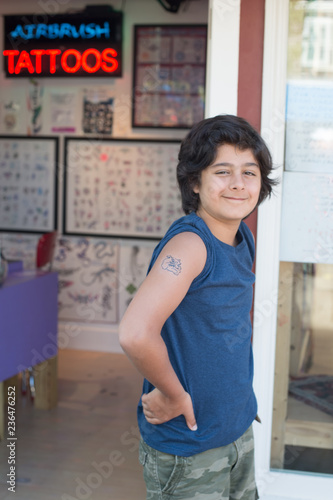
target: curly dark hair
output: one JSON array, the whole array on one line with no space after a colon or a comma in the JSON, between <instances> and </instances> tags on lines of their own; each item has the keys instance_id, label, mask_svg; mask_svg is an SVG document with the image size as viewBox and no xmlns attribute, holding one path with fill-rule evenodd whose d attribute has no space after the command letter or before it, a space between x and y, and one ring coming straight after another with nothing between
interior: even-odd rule
<instances>
[{"instance_id":1,"label":"curly dark hair","mask_svg":"<svg viewBox=\"0 0 333 500\"><path fill-rule=\"evenodd\" d=\"M218 147L225 144L234 145L241 150L250 149L259 165L261 176L261 188L257 206L272 193L272 188L279 182L275 179L270 179L269 176L273 169L271 154L261 136L245 119L232 115L219 115L212 118L204 119L196 124L182 141L178 157L177 178L181 193L183 211L187 214L198 210L200 200L198 194L193 191L194 187L200 183L201 172L215 161Z\"/></svg>"}]
</instances>

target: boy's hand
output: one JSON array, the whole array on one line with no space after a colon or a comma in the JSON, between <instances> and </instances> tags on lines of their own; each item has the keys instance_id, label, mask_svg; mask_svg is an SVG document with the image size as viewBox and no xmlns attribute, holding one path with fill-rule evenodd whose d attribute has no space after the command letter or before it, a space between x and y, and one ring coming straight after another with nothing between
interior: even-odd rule
<instances>
[{"instance_id":1,"label":"boy's hand","mask_svg":"<svg viewBox=\"0 0 333 500\"><path fill-rule=\"evenodd\" d=\"M142 395L143 412L148 422L155 425L164 423L180 415L184 415L188 428L193 431L197 430L197 427L191 398L189 394L185 392L180 398L174 399L169 398L162 394L156 387L152 392Z\"/></svg>"}]
</instances>

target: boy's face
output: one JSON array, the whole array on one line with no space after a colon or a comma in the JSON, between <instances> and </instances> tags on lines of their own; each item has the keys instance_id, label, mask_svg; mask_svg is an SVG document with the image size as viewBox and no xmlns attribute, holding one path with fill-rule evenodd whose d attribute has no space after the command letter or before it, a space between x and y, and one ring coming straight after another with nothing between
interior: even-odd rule
<instances>
[{"instance_id":1,"label":"boy's face","mask_svg":"<svg viewBox=\"0 0 333 500\"><path fill-rule=\"evenodd\" d=\"M215 161L201 172L201 178L200 183L194 187L194 192L199 194L200 201L199 205L198 214L203 218L213 218L212 221L217 222L233 222L238 223L254 210L257 204L261 188L261 174L259 165L250 149L242 150L233 145L225 144L218 147L217 154Z\"/></svg>"}]
</instances>

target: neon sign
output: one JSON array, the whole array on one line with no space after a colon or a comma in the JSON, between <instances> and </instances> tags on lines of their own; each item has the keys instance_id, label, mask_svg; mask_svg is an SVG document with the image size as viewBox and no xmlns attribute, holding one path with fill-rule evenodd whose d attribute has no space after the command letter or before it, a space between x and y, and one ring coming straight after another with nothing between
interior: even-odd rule
<instances>
[{"instance_id":1,"label":"neon sign","mask_svg":"<svg viewBox=\"0 0 333 500\"><path fill-rule=\"evenodd\" d=\"M33 76L44 77L66 76L77 77L97 77L101 76L112 77L118 77L122 75L122 13L114 11L107 6L107 13L99 13L92 19L91 13L87 16L84 11L80 14L48 16L49 23L45 22L37 23L38 16L5 16L5 39L3 55L4 69L7 77L29 77ZM89 16L89 22L85 21Z\"/></svg>"},{"instance_id":2,"label":"neon sign","mask_svg":"<svg viewBox=\"0 0 333 500\"><path fill-rule=\"evenodd\" d=\"M49 25L43 23L26 25L18 24L14 30L8 34L9 36L14 39L20 38L26 40L45 38L48 39L63 39L67 37L75 39L80 38L85 39L96 38L100 38L104 35L106 39L110 38L110 22L104 22L103 26L93 23L86 24L82 23L78 28L70 23L53 23Z\"/></svg>"},{"instance_id":3,"label":"neon sign","mask_svg":"<svg viewBox=\"0 0 333 500\"><path fill-rule=\"evenodd\" d=\"M28 51L6 50L3 51L3 56L8 57L7 68L10 75L19 75L23 70L27 70L31 74L40 75L42 72L42 61L48 60L48 71L50 76L56 73L58 67L57 60L57 56L60 56L60 63L62 70L68 73L75 74L81 69L88 73L93 74L101 69L108 74L115 72L118 67L117 52L111 48L107 48L100 52L97 49L91 48L86 50L82 53L74 49L68 49L63 52L59 49L47 49L49 50L37 49L31 50L29 55ZM92 65L88 64L89 56L94 56L94 61ZM75 62L71 64L68 62L70 58ZM15 56L18 56L17 60Z\"/></svg>"}]
</instances>

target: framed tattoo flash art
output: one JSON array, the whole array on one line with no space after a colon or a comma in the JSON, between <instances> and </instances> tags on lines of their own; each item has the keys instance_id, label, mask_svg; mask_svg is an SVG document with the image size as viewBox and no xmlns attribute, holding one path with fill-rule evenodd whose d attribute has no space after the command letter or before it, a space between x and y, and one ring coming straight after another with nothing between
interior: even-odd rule
<instances>
[{"instance_id":1,"label":"framed tattoo flash art","mask_svg":"<svg viewBox=\"0 0 333 500\"><path fill-rule=\"evenodd\" d=\"M48 137L6 136L0 136L0 230L5 231L44 233L56 229L57 189L58 143L58 138Z\"/></svg>"},{"instance_id":2,"label":"framed tattoo flash art","mask_svg":"<svg viewBox=\"0 0 333 500\"><path fill-rule=\"evenodd\" d=\"M176 177L176 168L180 141L97 138L78 138L66 137L65 141L64 210L64 233L74 235L114 236L134 238L157 239L161 238L171 223L182 215L181 200Z\"/></svg>"},{"instance_id":3,"label":"framed tattoo flash art","mask_svg":"<svg viewBox=\"0 0 333 500\"><path fill-rule=\"evenodd\" d=\"M207 25L165 25L157 26L135 25L134 30L134 56L132 126L139 127L188 128L204 118L204 107L206 63Z\"/></svg>"}]
</instances>

